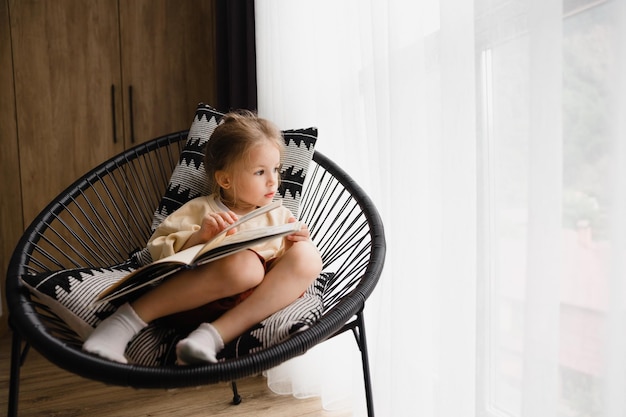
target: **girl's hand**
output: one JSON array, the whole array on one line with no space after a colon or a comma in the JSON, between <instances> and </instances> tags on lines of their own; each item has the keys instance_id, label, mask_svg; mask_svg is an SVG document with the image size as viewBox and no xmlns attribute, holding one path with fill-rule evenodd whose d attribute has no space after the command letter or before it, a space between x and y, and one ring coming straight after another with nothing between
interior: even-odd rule
<instances>
[{"instance_id":1,"label":"girl's hand","mask_svg":"<svg viewBox=\"0 0 626 417\"><path fill-rule=\"evenodd\" d=\"M203 219L199 230L194 233L188 240L185 247L193 246L201 243L205 243L214 237L238 219L236 214L230 210L225 212L213 213L208 213ZM236 232L236 229L232 229L227 232L227 236Z\"/></svg>"},{"instance_id":2,"label":"girl's hand","mask_svg":"<svg viewBox=\"0 0 626 417\"><path fill-rule=\"evenodd\" d=\"M226 212L210 213L205 216L202 222L199 232L201 236L205 238L205 242L209 240L237 221L237 215L231 211ZM236 229L231 229L227 234L229 235L235 233Z\"/></svg>"},{"instance_id":3,"label":"girl's hand","mask_svg":"<svg viewBox=\"0 0 626 417\"><path fill-rule=\"evenodd\" d=\"M286 236L286 239L290 242L306 241L310 239L310 235L307 224L302 223L302 225L301 229L291 234ZM296 222L296 221L295 217L290 217L288 221L290 223Z\"/></svg>"}]
</instances>

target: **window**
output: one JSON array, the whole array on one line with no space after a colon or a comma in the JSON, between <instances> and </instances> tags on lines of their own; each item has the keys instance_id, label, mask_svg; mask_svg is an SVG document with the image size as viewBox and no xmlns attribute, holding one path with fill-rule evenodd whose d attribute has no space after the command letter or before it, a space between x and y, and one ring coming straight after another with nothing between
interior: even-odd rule
<instances>
[{"instance_id":1,"label":"window","mask_svg":"<svg viewBox=\"0 0 626 417\"><path fill-rule=\"evenodd\" d=\"M543 213L531 213L532 176L536 168L530 146L539 146L533 141L531 94L543 94L536 89L530 38L528 12L522 2L510 1L494 2L476 1L476 9L479 91L480 203L479 292L479 337L478 414L488 416L521 416L524 405L524 377L528 352L534 340L528 334L528 316L538 289L528 289L528 277L537 266L528 254L541 237L529 234L529 218ZM561 149L553 170L545 172L546 178L558 178L562 204L557 209L561 222L558 253L563 254L559 262L558 294L554 301L556 308L555 349L556 413L559 417L598 416L602 413L601 379L606 338L606 312L608 305L608 271L611 253L610 237L607 228L612 201L611 167L614 141L609 120L612 116L610 74L614 69L617 43L616 24L613 20L615 1L570 0L564 2L561 44L561 85L555 91L560 90L561 115L560 137L548 138L559 142L556 149Z\"/></svg>"}]
</instances>

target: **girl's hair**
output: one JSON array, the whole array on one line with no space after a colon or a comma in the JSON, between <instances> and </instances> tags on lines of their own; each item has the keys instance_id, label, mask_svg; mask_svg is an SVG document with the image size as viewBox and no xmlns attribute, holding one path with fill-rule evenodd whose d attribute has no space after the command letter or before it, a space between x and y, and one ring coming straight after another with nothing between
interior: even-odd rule
<instances>
[{"instance_id":1,"label":"girl's hair","mask_svg":"<svg viewBox=\"0 0 626 417\"><path fill-rule=\"evenodd\" d=\"M236 164L246 160L249 156L251 149L261 143L268 141L276 146L282 159L285 146L282 133L275 124L268 120L259 117L253 112L246 110L238 110L225 114L220 123L216 128L206 146L204 163L208 177L212 179L214 184L212 192L219 193L220 188L215 179L216 171L222 170L236 174Z\"/></svg>"}]
</instances>

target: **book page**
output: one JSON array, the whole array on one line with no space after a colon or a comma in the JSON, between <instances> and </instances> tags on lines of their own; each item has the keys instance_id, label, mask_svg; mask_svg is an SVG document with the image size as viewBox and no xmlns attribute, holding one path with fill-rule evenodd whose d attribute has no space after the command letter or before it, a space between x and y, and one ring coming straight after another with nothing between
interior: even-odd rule
<instances>
[{"instance_id":1,"label":"book page","mask_svg":"<svg viewBox=\"0 0 626 417\"><path fill-rule=\"evenodd\" d=\"M231 235L226 236L217 243L204 245L194 258L194 262L201 258L204 261L218 259L223 256L228 255L242 249L248 248L269 240L281 237L293 233L302 227L302 222L294 222L239 231ZM221 256L215 256L218 252Z\"/></svg>"},{"instance_id":2,"label":"book page","mask_svg":"<svg viewBox=\"0 0 626 417\"><path fill-rule=\"evenodd\" d=\"M242 232L238 232L228 236L226 234L231 230L237 227L247 221L281 206L281 201L276 201L254 210L246 215L242 216L235 222L227 227L205 243L202 243L180 251L159 260L152 262L154 263L175 262L188 264L188 265L192 264L196 256L220 245L227 239L230 239L234 236L242 236L237 238L236 241L240 241L246 238L246 235L242 235Z\"/></svg>"}]
</instances>

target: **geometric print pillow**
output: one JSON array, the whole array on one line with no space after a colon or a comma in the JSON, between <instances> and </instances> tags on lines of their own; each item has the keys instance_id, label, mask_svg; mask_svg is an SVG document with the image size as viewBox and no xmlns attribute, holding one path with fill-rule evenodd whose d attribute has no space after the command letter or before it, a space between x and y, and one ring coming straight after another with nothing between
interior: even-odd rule
<instances>
[{"instance_id":1,"label":"geometric print pillow","mask_svg":"<svg viewBox=\"0 0 626 417\"><path fill-rule=\"evenodd\" d=\"M199 103L192 124L189 130L187 141L182 151L177 165L174 170L164 196L155 212L152 226L153 230L170 214L190 200L201 195L208 195L212 187L213 179L208 178L204 165L204 151L207 143L224 114L205 104ZM297 217L302 191L302 187L312 158L317 137L317 128L308 129L283 130L283 137L286 145L285 152L281 161L281 187L278 191L276 199L283 199L283 205L289 209Z\"/></svg>"},{"instance_id":2,"label":"geometric print pillow","mask_svg":"<svg viewBox=\"0 0 626 417\"><path fill-rule=\"evenodd\" d=\"M120 299L95 305L92 302L100 291L140 266L135 262L130 260L121 264L105 268L81 268L29 275L23 275L22 281L32 294L62 320L72 330L77 334L76 343L82 343L99 323L115 311L119 305L130 300ZM334 274L322 273L303 295L288 306L264 320L227 345L218 357L222 359L244 355L272 345L313 324L323 313L323 296L325 287ZM157 366L175 364L175 344L186 335L176 329L158 322L153 322L139 333L129 344L126 351L129 360L133 363L149 366Z\"/></svg>"},{"instance_id":3,"label":"geometric print pillow","mask_svg":"<svg viewBox=\"0 0 626 417\"><path fill-rule=\"evenodd\" d=\"M192 124L189 130L186 142L181 152L178 163L174 169L164 195L154 213L151 227L153 232L167 216L192 199L202 195L208 195L212 187L212 179L208 178L204 165L204 152L207 143L224 114L204 103L199 103ZM305 179L313 156L318 132L316 128L282 130L285 143L285 150L281 162L281 185L274 200L280 199L285 206L297 217ZM141 266L152 262L151 254L146 247L131 255Z\"/></svg>"},{"instance_id":4,"label":"geometric print pillow","mask_svg":"<svg viewBox=\"0 0 626 417\"><path fill-rule=\"evenodd\" d=\"M204 167L204 147L224 114L201 102L197 108L186 142L181 152L178 163L172 174L164 195L155 211L152 224L152 230L156 229L163 220L186 202L196 197L209 194L212 187L208 180Z\"/></svg>"},{"instance_id":5,"label":"geometric print pillow","mask_svg":"<svg viewBox=\"0 0 626 417\"><path fill-rule=\"evenodd\" d=\"M285 143L285 150L281 162L281 183L277 195L274 199L282 199L283 205L289 209L296 218L298 217L304 182L313 156L318 133L317 128L311 127L310 128L282 130Z\"/></svg>"},{"instance_id":6,"label":"geometric print pillow","mask_svg":"<svg viewBox=\"0 0 626 417\"><path fill-rule=\"evenodd\" d=\"M108 302L96 305L91 304L99 293L140 266L135 262L130 260L121 264L103 268L77 268L22 276L21 281L40 302L45 305L68 325L83 341L89 335L95 326L117 309L126 300L117 300L113 303Z\"/></svg>"},{"instance_id":7,"label":"geometric print pillow","mask_svg":"<svg viewBox=\"0 0 626 417\"><path fill-rule=\"evenodd\" d=\"M178 163L174 169L164 195L154 213L151 227L153 232L167 216L192 199L202 195L208 195L212 187L212 179L208 178L204 165L204 152L207 143L224 114L204 103L199 103L192 124L189 130L186 142L181 152ZM281 162L281 185L274 200L280 199L287 208L297 217L305 179L313 156L318 132L316 128L311 128L286 130L282 131L285 144L285 150ZM133 254L133 258L140 264L144 265L153 262L147 247Z\"/></svg>"}]
</instances>

